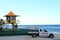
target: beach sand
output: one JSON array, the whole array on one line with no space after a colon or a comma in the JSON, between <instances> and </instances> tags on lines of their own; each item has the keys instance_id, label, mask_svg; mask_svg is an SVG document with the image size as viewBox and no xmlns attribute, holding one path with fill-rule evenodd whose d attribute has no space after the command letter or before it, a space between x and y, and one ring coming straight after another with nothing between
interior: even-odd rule
<instances>
[{"instance_id":1,"label":"beach sand","mask_svg":"<svg viewBox=\"0 0 60 40\"><path fill-rule=\"evenodd\" d=\"M39 37L33 38L30 36L24 35L26 36L0 36L0 40L60 40L60 34L56 34L54 38L50 38L44 37Z\"/></svg>"}]
</instances>

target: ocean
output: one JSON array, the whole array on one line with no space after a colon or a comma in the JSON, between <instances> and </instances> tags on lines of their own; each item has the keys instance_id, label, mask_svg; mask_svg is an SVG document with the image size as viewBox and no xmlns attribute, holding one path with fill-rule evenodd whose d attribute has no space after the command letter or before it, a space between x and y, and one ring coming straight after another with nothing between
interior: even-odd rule
<instances>
[{"instance_id":1,"label":"ocean","mask_svg":"<svg viewBox=\"0 0 60 40\"><path fill-rule=\"evenodd\" d=\"M42 28L40 29L45 29L49 31L50 32L60 32L60 25L18 25L18 28L28 29L29 28L40 28L38 29ZM11 25L8 25L4 27L5 29L5 27L9 28L13 28L12 27Z\"/></svg>"}]
</instances>

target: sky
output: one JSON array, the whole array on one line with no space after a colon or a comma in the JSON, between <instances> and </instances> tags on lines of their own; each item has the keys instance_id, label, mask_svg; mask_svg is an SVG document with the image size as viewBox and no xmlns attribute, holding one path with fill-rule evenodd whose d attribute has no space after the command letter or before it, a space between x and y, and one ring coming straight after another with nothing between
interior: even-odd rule
<instances>
[{"instance_id":1,"label":"sky","mask_svg":"<svg viewBox=\"0 0 60 40\"><path fill-rule=\"evenodd\" d=\"M47 24L60 24L60 0L0 0L0 18L6 19L4 18L6 17L2 17L7 14L11 11L13 11L13 13L17 14L15 15L19 15L21 16L17 17L17 23L21 24L22 25L34 25Z\"/></svg>"}]
</instances>

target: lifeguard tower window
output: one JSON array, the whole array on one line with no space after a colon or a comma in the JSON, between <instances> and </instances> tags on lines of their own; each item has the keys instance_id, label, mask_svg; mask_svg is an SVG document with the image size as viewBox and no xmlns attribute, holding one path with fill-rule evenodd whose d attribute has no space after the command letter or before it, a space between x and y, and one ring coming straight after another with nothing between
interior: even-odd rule
<instances>
[{"instance_id":1,"label":"lifeguard tower window","mask_svg":"<svg viewBox=\"0 0 60 40\"><path fill-rule=\"evenodd\" d=\"M7 20L16 20L16 17L7 17Z\"/></svg>"},{"instance_id":2,"label":"lifeguard tower window","mask_svg":"<svg viewBox=\"0 0 60 40\"><path fill-rule=\"evenodd\" d=\"M7 20L10 20L10 17L7 17Z\"/></svg>"}]
</instances>

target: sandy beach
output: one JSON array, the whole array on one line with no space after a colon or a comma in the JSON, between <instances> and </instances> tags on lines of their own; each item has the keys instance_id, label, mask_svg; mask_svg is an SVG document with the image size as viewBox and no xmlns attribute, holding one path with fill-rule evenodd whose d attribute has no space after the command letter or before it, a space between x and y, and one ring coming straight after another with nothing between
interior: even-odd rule
<instances>
[{"instance_id":1,"label":"sandy beach","mask_svg":"<svg viewBox=\"0 0 60 40\"><path fill-rule=\"evenodd\" d=\"M30 36L24 35L26 36L0 36L0 40L60 40L60 34L56 34L54 38L50 38L44 37L39 37L33 38Z\"/></svg>"}]
</instances>

